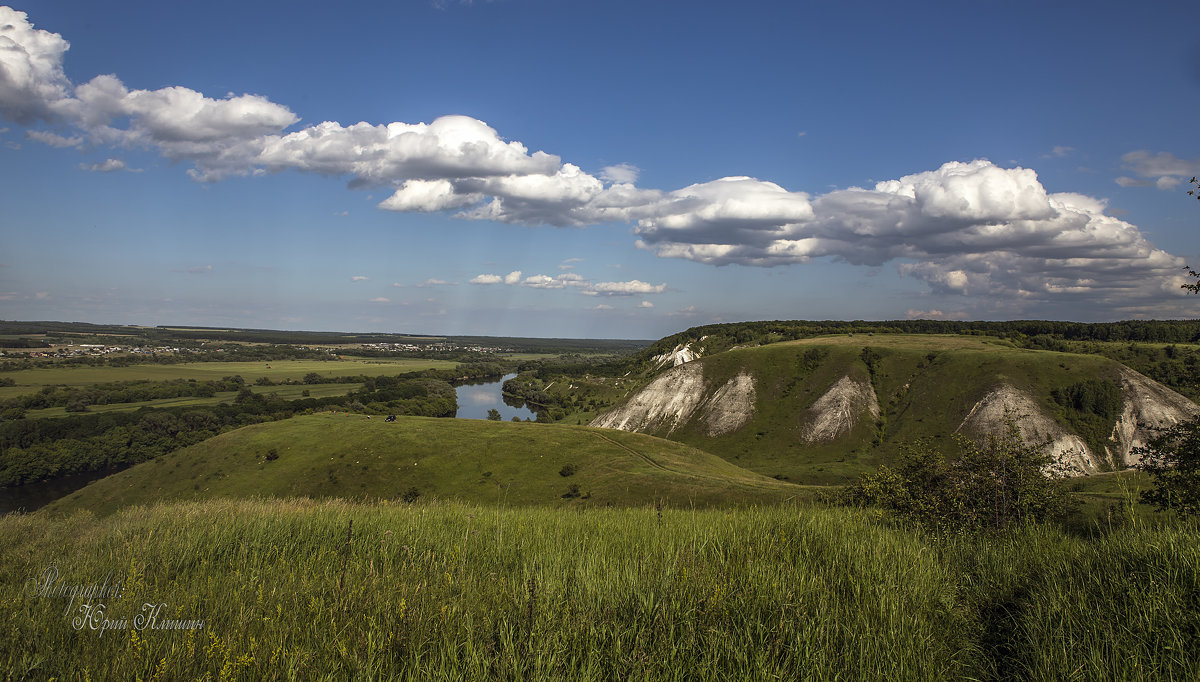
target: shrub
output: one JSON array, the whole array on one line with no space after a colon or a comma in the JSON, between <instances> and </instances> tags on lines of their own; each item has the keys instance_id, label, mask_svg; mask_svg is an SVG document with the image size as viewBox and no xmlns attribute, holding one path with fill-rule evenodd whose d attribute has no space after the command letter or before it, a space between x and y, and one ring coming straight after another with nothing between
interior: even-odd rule
<instances>
[{"instance_id":1,"label":"shrub","mask_svg":"<svg viewBox=\"0 0 1200 682\"><path fill-rule=\"evenodd\" d=\"M1025 522L1060 519L1072 509L1071 497L1061 484L1062 474L1054 469L1052 457L1038 447L1022 441L1015 423L1010 422L1004 435L990 435L978 442L963 438L958 439L959 456L951 462L926 440L902 446L903 454L898 470L882 467L834 495L833 502L854 506L878 506L893 516L912 519L935 531L1003 531Z\"/></svg>"},{"instance_id":2,"label":"shrub","mask_svg":"<svg viewBox=\"0 0 1200 682\"><path fill-rule=\"evenodd\" d=\"M577 468L573 464L569 463L560 468L559 475L563 477L569 477L573 475L577 472Z\"/></svg>"},{"instance_id":3,"label":"shrub","mask_svg":"<svg viewBox=\"0 0 1200 682\"><path fill-rule=\"evenodd\" d=\"M1157 433L1146 446L1134 448L1132 452L1141 459L1136 468L1151 474L1153 478L1152 488L1141 493L1142 502L1156 505L1160 511L1171 510L1185 516L1200 514L1200 416L1172 426Z\"/></svg>"}]
</instances>

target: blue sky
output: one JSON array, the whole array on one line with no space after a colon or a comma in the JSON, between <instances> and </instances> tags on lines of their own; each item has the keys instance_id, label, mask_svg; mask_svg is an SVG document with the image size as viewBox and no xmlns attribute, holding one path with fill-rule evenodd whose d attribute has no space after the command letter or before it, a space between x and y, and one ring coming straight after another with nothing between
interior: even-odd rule
<instances>
[{"instance_id":1,"label":"blue sky","mask_svg":"<svg viewBox=\"0 0 1200 682\"><path fill-rule=\"evenodd\" d=\"M1187 3L566 2L545 0L243 3L79 2L16 2L0 12L0 318L420 333L655 338L702 323L756 319L1063 319L1084 321L1195 316L1198 301L1179 292L1183 264L1199 264L1200 205L1184 192L1200 168L1200 40Z\"/></svg>"}]
</instances>

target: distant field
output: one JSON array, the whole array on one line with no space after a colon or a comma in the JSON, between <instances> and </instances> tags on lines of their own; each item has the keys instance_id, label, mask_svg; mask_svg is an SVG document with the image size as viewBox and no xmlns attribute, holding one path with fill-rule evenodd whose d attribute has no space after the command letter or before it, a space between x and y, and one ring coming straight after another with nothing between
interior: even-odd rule
<instances>
[{"instance_id":1,"label":"distant field","mask_svg":"<svg viewBox=\"0 0 1200 682\"><path fill-rule=\"evenodd\" d=\"M0 400L4 400L29 393L35 392L34 388L27 386L8 386L4 387L0 387Z\"/></svg>"},{"instance_id":2,"label":"distant field","mask_svg":"<svg viewBox=\"0 0 1200 682\"><path fill-rule=\"evenodd\" d=\"M885 348L899 348L918 349L934 351L943 350L1022 351L1003 339L979 336L944 335L924 334L840 334L838 335L822 336L773 344L773 346L800 345L816 345L820 346L837 345L871 346Z\"/></svg>"},{"instance_id":3,"label":"distant field","mask_svg":"<svg viewBox=\"0 0 1200 682\"><path fill-rule=\"evenodd\" d=\"M821 336L783 342L771 345L865 345L886 348L916 348L934 350L1011 350L1015 351L1030 350L1017 347L1005 339L987 336L944 334L879 334L861 333ZM1130 341L1063 341L1067 344L1081 344L1091 347L1116 349L1127 348L1132 345L1147 348L1162 348L1174 346L1182 350L1200 349L1200 344Z\"/></svg>"},{"instance_id":4,"label":"distant field","mask_svg":"<svg viewBox=\"0 0 1200 682\"><path fill-rule=\"evenodd\" d=\"M236 397L237 392L218 392L214 397L180 397L136 402L89 406L86 413L97 413L133 411L143 408L187 407L211 405L230 402ZM346 384L296 385L274 386L250 386L251 390L259 394L275 394L282 399L295 400L307 397L318 398L344 395L351 391L361 388L361 383ZM62 417L77 413L68 413L64 406L26 411L26 419ZM308 396L302 395L305 390L310 391Z\"/></svg>"},{"instance_id":5,"label":"distant field","mask_svg":"<svg viewBox=\"0 0 1200 682\"><path fill-rule=\"evenodd\" d=\"M547 359L558 357L558 354L548 353L506 353L502 356L507 359L522 361ZM599 355L607 355L596 353L583 353L579 355L586 357L593 357Z\"/></svg>"},{"instance_id":6,"label":"distant field","mask_svg":"<svg viewBox=\"0 0 1200 682\"><path fill-rule=\"evenodd\" d=\"M299 381L308 373L315 372L328 377L361 375L372 376L390 375L428 369L452 369L460 363L454 361L400 358L373 358L369 359L347 359L335 361L287 360L264 362L215 362L168 364L147 364L124 367L62 367L22 370L2 374L16 381L17 386L0 388L0 399L31 392L46 385L66 385L79 386L108 382L147 380L162 381L174 379L217 380L227 376L240 375L249 384L262 376L278 382L288 379Z\"/></svg>"},{"instance_id":7,"label":"distant field","mask_svg":"<svg viewBox=\"0 0 1200 682\"><path fill-rule=\"evenodd\" d=\"M228 332L233 330L228 329L218 328L172 327L162 327L160 328L169 331L200 332Z\"/></svg>"}]
</instances>

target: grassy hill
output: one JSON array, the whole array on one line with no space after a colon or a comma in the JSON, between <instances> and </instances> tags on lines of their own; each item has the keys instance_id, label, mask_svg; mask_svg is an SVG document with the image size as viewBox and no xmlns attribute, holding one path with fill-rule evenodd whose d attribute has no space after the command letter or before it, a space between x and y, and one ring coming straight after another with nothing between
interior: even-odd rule
<instances>
[{"instance_id":1,"label":"grassy hill","mask_svg":"<svg viewBox=\"0 0 1200 682\"><path fill-rule=\"evenodd\" d=\"M180 501L230 497L333 497L378 499L447 498L487 504L589 506L653 504L658 499L678 506L775 502L812 492L755 474L689 446L636 433L544 424L404 417L390 423L379 417L324 413L241 428L169 454L95 482L46 508L51 511L92 510L105 514L123 506L165 500Z\"/></svg>"},{"instance_id":2,"label":"grassy hill","mask_svg":"<svg viewBox=\"0 0 1200 682\"><path fill-rule=\"evenodd\" d=\"M1129 371L1118 363L1099 356L1019 349L1000 339L964 336L847 334L729 350L661 372L642 392L652 391L663 376L688 372L703 378L696 410L680 419L626 419L641 431L692 445L753 471L805 484L839 484L897 458L903 444L926 438L950 451L956 434L977 435L963 424L979 403L1000 387L1010 387L1023 396L1057 431L1103 454L1117 417L1090 413L1060 399L1070 389L1081 385L1122 390ZM752 417L736 428L722 432L701 414L721 401L715 396L721 387L735 384L739 375L753 381ZM877 406L877 415L865 405L842 404L824 411L843 412L851 418L834 437L813 438L820 400L840 384L860 387ZM650 400L635 391L609 415L630 415ZM680 382L670 385L664 380L659 386L676 403L663 409L677 409ZM596 425L610 425L619 419L603 415ZM1101 468L1122 464L1101 462Z\"/></svg>"}]
</instances>

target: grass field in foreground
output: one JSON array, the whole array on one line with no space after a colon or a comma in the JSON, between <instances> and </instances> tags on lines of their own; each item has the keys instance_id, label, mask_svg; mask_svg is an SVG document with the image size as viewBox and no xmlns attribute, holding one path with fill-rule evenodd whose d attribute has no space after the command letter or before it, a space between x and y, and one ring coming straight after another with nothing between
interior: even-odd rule
<instances>
[{"instance_id":1,"label":"grass field in foreground","mask_svg":"<svg viewBox=\"0 0 1200 682\"><path fill-rule=\"evenodd\" d=\"M816 490L788 484L741 469L719 458L683 444L634 433L573 426L403 416L391 423L357 414L322 413L244 427L157 458L92 483L50 506L59 510L83 509L106 513L130 504L225 497L327 497L396 499L413 490L421 496L494 504L579 506L640 505L662 500L678 505L776 503L792 497L813 495Z\"/></svg>"},{"instance_id":2,"label":"grass field in foreground","mask_svg":"<svg viewBox=\"0 0 1200 682\"><path fill-rule=\"evenodd\" d=\"M370 505L289 500L190 503L128 509L111 517L34 515L0 517L0 669L11 679L324 679L683 680L1196 679L1200 672L1200 539L1195 528L1134 526L1091 541L1068 537L1047 528L1028 528L1006 538L931 539L913 531L883 526L861 511L782 507L713 511L677 509L569 510L388 503ZM68 599L38 593L50 565L65 585L122 584L121 598L96 600L86 613ZM137 617L160 603L154 625L170 620L191 629L164 630Z\"/></svg>"},{"instance_id":3,"label":"grass field in foreground","mask_svg":"<svg viewBox=\"0 0 1200 682\"><path fill-rule=\"evenodd\" d=\"M241 375L249 385L262 376L277 382L285 380L300 381L308 373L315 372L325 377L364 375L369 376L391 375L428 369L452 369L461 363L452 361L402 358L372 358L368 359L325 361L301 360L285 360L265 362L208 362L169 364L145 364L122 367L62 367L30 369L4 373L5 377L12 378L17 386L5 388L0 397L10 397L35 391L46 385L64 385L79 386L108 382L146 380L161 381L179 379L218 380L228 376Z\"/></svg>"}]
</instances>

